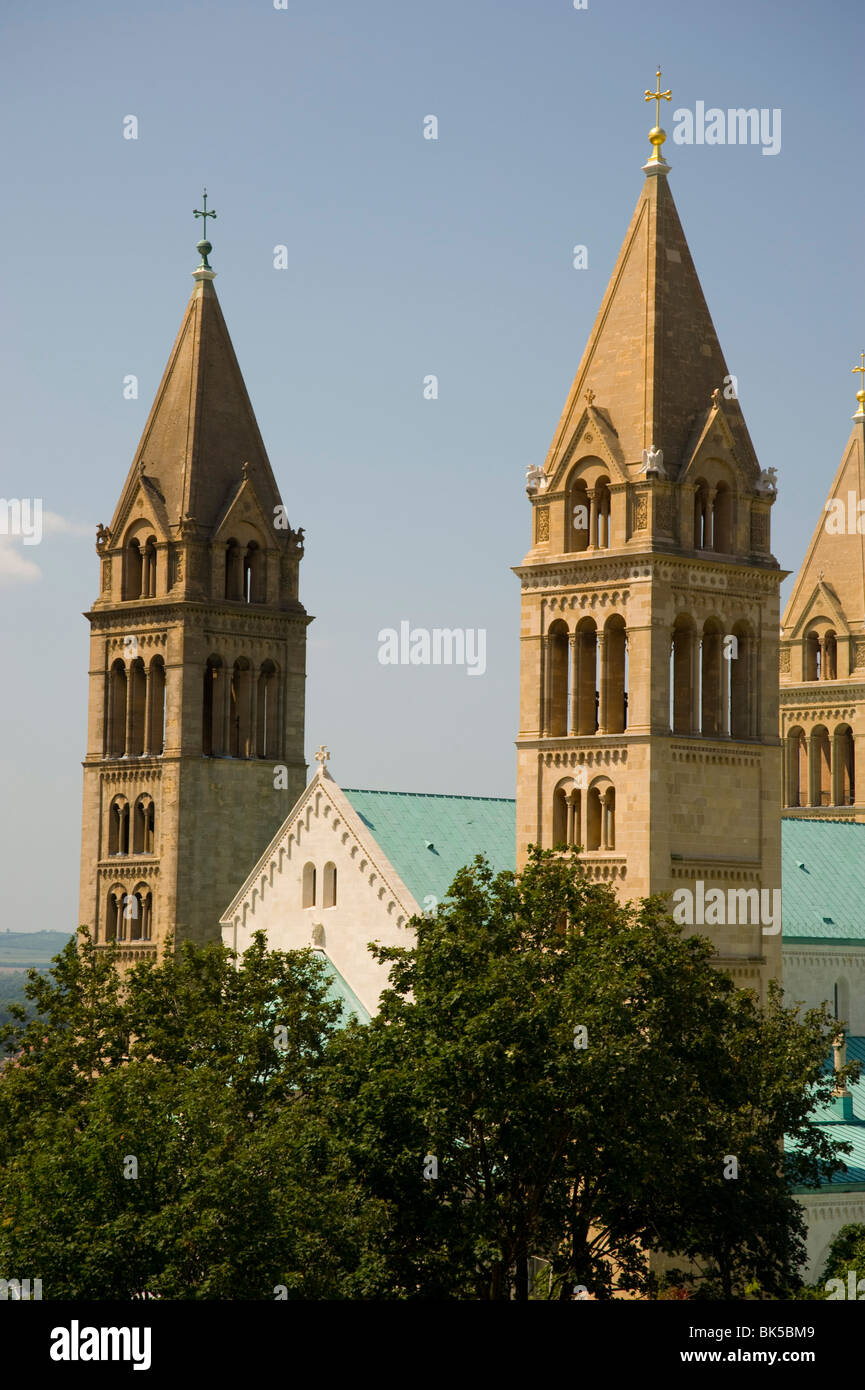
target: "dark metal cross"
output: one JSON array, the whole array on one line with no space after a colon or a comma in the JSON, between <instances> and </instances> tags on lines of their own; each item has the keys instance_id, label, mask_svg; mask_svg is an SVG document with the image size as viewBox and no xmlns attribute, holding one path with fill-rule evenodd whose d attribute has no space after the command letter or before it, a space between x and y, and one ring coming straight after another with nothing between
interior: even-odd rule
<instances>
[{"instance_id":1,"label":"dark metal cross","mask_svg":"<svg viewBox=\"0 0 865 1390\"><path fill-rule=\"evenodd\" d=\"M206 221L208 217L216 219L217 213L214 211L207 211L207 194L205 188L203 194L203 198L204 210L194 210L194 216L203 218L204 225L204 239L207 239Z\"/></svg>"}]
</instances>

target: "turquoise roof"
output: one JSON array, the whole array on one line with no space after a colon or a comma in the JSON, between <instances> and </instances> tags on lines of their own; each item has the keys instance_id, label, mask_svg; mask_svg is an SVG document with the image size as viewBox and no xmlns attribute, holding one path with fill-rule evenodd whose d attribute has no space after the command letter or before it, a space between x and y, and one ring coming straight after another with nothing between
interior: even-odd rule
<instances>
[{"instance_id":1,"label":"turquoise roof","mask_svg":"<svg viewBox=\"0 0 865 1390\"><path fill-rule=\"evenodd\" d=\"M782 913L784 942L811 942L865 945L865 823L843 822L812 819L782 818Z\"/></svg>"},{"instance_id":2,"label":"turquoise roof","mask_svg":"<svg viewBox=\"0 0 865 1390\"><path fill-rule=\"evenodd\" d=\"M515 869L516 805L514 799L341 789L419 905L424 910L427 896L443 900L458 870L472 861L477 854L484 854L495 872Z\"/></svg>"},{"instance_id":3,"label":"turquoise roof","mask_svg":"<svg viewBox=\"0 0 865 1390\"><path fill-rule=\"evenodd\" d=\"M347 1022L349 1016L354 1015L361 1024L370 1023L370 1015L352 989L327 955L322 950L316 950L315 955L324 965L330 978L326 998L332 1002L340 1002L343 1006L342 1024Z\"/></svg>"},{"instance_id":4,"label":"turquoise roof","mask_svg":"<svg viewBox=\"0 0 865 1390\"><path fill-rule=\"evenodd\" d=\"M862 1078L848 1087L852 1100L845 1102L839 1097L829 1105L816 1107L814 1117L831 1139L851 1143L852 1151L842 1158L847 1166L847 1173L838 1173L830 1182L821 1184L821 1191L839 1191L852 1188L865 1190L865 1037L847 1035L847 1060L859 1060L863 1065ZM788 1138L785 1143L786 1152L793 1152L796 1146ZM793 1190L800 1194L816 1190L798 1187ZM826 1062L827 1071L833 1065L831 1057Z\"/></svg>"}]
</instances>

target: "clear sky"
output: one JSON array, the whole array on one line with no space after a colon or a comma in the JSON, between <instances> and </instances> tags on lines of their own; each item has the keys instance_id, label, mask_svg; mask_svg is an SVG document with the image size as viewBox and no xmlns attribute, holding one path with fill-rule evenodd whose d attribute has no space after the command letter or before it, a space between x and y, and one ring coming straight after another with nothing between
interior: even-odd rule
<instances>
[{"instance_id":1,"label":"clear sky","mask_svg":"<svg viewBox=\"0 0 865 1390\"><path fill-rule=\"evenodd\" d=\"M652 108L641 100L660 62L674 98L661 119L671 134L674 109L753 107L782 111L780 152L764 156L760 146L667 145L672 190L761 463L779 469L772 548L784 568L797 569L849 432L863 322L862 80L865 14L861 1L590 0L582 11L569 0L288 0L281 10L270 0L81 0L9 6L2 18L2 319L0 496L41 498L51 520L38 547L0 536L3 921L16 930L76 926L81 784L87 705L87 609L97 594L96 522L109 522L192 286L202 185L219 215L211 233L217 289L291 524L307 531L300 592L309 613L307 757L325 741L343 786L513 796L518 673L519 565L529 545L525 466L542 462L642 184ZM377 633L400 624L487 630L486 670L379 665ZM572 268L574 244L588 246L588 269ZM438 376L439 399L424 400L423 378ZM139 399L123 399L126 375L139 377ZM423 139L425 116L438 117L438 140ZM274 269L274 246L288 247L288 269ZM128 115L137 117L138 139L122 137Z\"/></svg>"}]
</instances>

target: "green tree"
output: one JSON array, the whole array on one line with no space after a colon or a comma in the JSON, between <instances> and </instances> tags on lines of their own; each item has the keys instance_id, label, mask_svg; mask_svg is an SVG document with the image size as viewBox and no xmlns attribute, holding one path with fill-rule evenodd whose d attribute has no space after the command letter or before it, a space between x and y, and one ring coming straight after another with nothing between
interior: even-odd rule
<instances>
[{"instance_id":1,"label":"green tree","mask_svg":"<svg viewBox=\"0 0 865 1390\"><path fill-rule=\"evenodd\" d=\"M391 966L391 985L371 1026L332 1039L331 1064L317 1075L318 1098L350 1166L389 1210L386 1258L392 1292L401 1298L528 1298L531 1256L548 1262L548 1296L569 1299L580 1284L596 1296L658 1287L645 1253L649 1249L694 1261L679 1278L716 1296L734 1298L756 1277L771 1297L793 1284L804 1251L802 1211L791 1195L779 1145L786 1131L800 1142L792 1177L807 1184L839 1166L835 1149L811 1118L812 1105L832 1087L822 1068L834 1027L827 1013L813 1010L800 1022L774 989L764 1008L710 964L711 945L697 936L684 937L656 899L623 908L607 887L587 881L573 860L535 851L521 876L493 873L482 859L460 873L435 917L413 919L414 944L374 952ZM739 1176L723 1176L733 1155Z\"/></svg>"},{"instance_id":2,"label":"green tree","mask_svg":"<svg viewBox=\"0 0 865 1390\"><path fill-rule=\"evenodd\" d=\"M273 1298L278 1287L286 1297L338 1297L376 1292L374 1251L384 1238L375 1229L378 1211L351 1173L339 1174L317 1114L306 1101L342 1007L327 998L327 978L311 952L268 952L260 935L239 962L220 946L184 947L161 962L143 961L121 978L115 969L116 951L95 948L84 933L79 951L71 943L47 977L31 977L27 992L40 1014L3 1029L9 1061L0 1075L0 1269L42 1277L44 1298Z\"/></svg>"}]
</instances>

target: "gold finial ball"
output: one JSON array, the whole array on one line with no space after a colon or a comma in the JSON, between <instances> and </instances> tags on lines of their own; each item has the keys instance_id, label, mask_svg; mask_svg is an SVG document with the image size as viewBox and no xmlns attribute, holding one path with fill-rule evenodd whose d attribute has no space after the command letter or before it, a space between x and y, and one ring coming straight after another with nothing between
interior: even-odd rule
<instances>
[{"instance_id":1,"label":"gold finial ball","mask_svg":"<svg viewBox=\"0 0 865 1390\"><path fill-rule=\"evenodd\" d=\"M666 138L666 133L661 127L655 127L650 130L648 137L649 141L654 147L659 148L664 142Z\"/></svg>"},{"instance_id":2,"label":"gold finial ball","mask_svg":"<svg viewBox=\"0 0 865 1390\"><path fill-rule=\"evenodd\" d=\"M865 410L865 388L856 393L856 398L860 405L861 409Z\"/></svg>"}]
</instances>

